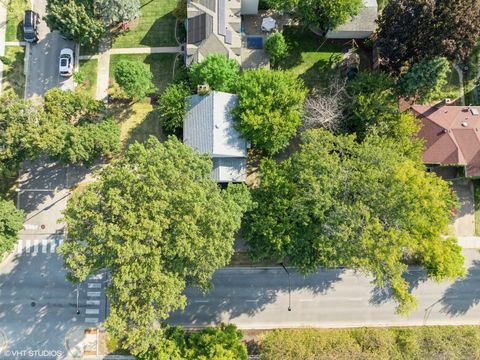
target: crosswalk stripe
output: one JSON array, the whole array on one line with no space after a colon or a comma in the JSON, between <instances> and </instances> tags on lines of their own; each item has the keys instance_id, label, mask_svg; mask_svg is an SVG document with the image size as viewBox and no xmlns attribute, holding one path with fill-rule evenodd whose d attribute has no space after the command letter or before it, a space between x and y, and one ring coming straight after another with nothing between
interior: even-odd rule
<instances>
[{"instance_id":1,"label":"crosswalk stripe","mask_svg":"<svg viewBox=\"0 0 480 360\"><path fill-rule=\"evenodd\" d=\"M87 300L86 303L88 305L99 306L100 304L100 300Z\"/></svg>"},{"instance_id":2,"label":"crosswalk stripe","mask_svg":"<svg viewBox=\"0 0 480 360\"><path fill-rule=\"evenodd\" d=\"M94 288L101 288L102 284L100 283L88 283L87 286L89 289Z\"/></svg>"},{"instance_id":3,"label":"crosswalk stripe","mask_svg":"<svg viewBox=\"0 0 480 360\"><path fill-rule=\"evenodd\" d=\"M86 308L85 313L91 315L95 314L99 314L99 309L87 309Z\"/></svg>"},{"instance_id":4,"label":"crosswalk stripe","mask_svg":"<svg viewBox=\"0 0 480 360\"><path fill-rule=\"evenodd\" d=\"M31 249L31 241L29 240L25 240L25 244L26 252L29 253L30 253Z\"/></svg>"},{"instance_id":5,"label":"crosswalk stripe","mask_svg":"<svg viewBox=\"0 0 480 360\"><path fill-rule=\"evenodd\" d=\"M33 240L34 245L33 247L33 251L34 253L38 253L38 251L39 241L37 240Z\"/></svg>"},{"instance_id":6,"label":"crosswalk stripe","mask_svg":"<svg viewBox=\"0 0 480 360\"><path fill-rule=\"evenodd\" d=\"M58 241L58 246L59 248L62 244L64 240L63 236L59 238Z\"/></svg>"},{"instance_id":7,"label":"crosswalk stripe","mask_svg":"<svg viewBox=\"0 0 480 360\"><path fill-rule=\"evenodd\" d=\"M43 239L45 240L40 241L42 242L42 253L47 253L47 247L48 243L47 240Z\"/></svg>"},{"instance_id":8,"label":"crosswalk stripe","mask_svg":"<svg viewBox=\"0 0 480 360\"><path fill-rule=\"evenodd\" d=\"M85 318L85 322L88 323L96 323L98 322L98 318Z\"/></svg>"},{"instance_id":9,"label":"crosswalk stripe","mask_svg":"<svg viewBox=\"0 0 480 360\"><path fill-rule=\"evenodd\" d=\"M87 296L90 297L100 297L100 292L87 292Z\"/></svg>"},{"instance_id":10,"label":"crosswalk stripe","mask_svg":"<svg viewBox=\"0 0 480 360\"><path fill-rule=\"evenodd\" d=\"M24 243L21 240L17 242L17 253L20 254L22 253L23 249L22 243Z\"/></svg>"},{"instance_id":11,"label":"crosswalk stripe","mask_svg":"<svg viewBox=\"0 0 480 360\"><path fill-rule=\"evenodd\" d=\"M56 243L54 238L52 242L51 240L50 247L50 253L55 253L56 247Z\"/></svg>"}]
</instances>

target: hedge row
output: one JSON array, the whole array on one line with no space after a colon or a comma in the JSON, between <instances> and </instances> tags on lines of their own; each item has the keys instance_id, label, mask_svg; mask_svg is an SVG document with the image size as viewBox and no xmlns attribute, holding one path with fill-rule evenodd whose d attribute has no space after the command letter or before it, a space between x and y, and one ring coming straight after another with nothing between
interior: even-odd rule
<instances>
[{"instance_id":1,"label":"hedge row","mask_svg":"<svg viewBox=\"0 0 480 360\"><path fill-rule=\"evenodd\" d=\"M314 360L333 359L337 360L346 359L350 360L357 359L367 360L376 359L417 359L421 360L432 359L480 359L480 326L428 326L423 327L399 328L367 328L334 330L304 329L291 330L287 329L264 333L261 339L261 360Z\"/></svg>"}]
</instances>

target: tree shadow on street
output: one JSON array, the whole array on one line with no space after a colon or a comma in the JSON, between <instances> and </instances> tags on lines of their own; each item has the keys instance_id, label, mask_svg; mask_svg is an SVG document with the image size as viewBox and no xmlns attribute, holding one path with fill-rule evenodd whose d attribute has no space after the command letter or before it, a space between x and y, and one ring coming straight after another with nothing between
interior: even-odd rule
<instances>
[{"instance_id":1,"label":"tree shadow on street","mask_svg":"<svg viewBox=\"0 0 480 360\"><path fill-rule=\"evenodd\" d=\"M172 313L168 321L174 323L189 324L193 326L204 326L212 323L227 322L243 315L251 317L265 309L267 305L275 303L278 298L279 294L289 294L289 280L286 271L280 267L265 269L222 269L213 276L213 286L210 292L202 297L201 292L195 289L186 289L186 295L188 299L199 299L189 301L185 310ZM291 279L291 292L297 293L292 295L292 309L298 303L298 292L310 293L316 296L324 295L333 287L335 283L341 281L341 276L344 271L343 269L321 269L316 273L308 276L304 276L289 268Z\"/></svg>"},{"instance_id":2,"label":"tree shadow on street","mask_svg":"<svg viewBox=\"0 0 480 360\"><path fill-rule=\"evenodd\" d=\"M457 316L465 314L471 308L480 303L480 261L476 259L468 269L466 277L457 279L445 292L440 301L442 305L442 312L446 313L453 316Z\"/></svg>"}]
</instances>

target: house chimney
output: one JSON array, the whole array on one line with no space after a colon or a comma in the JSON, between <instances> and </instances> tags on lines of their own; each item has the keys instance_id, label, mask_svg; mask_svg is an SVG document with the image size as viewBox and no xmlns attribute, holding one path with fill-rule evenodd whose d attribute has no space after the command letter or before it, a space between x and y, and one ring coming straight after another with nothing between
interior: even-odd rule
<instances>
[{"instance_id":1,"label":"house chimney","mask_svg":"<svg viewBox=\"0 0 480 360\"><path fill-rule=\"evenodd\" d=\"M200 95L205 95L209 93L210 92L209 85L205 83L204 84L198 85L197 88L197 94Z\"/></svg>"}]
</instances>

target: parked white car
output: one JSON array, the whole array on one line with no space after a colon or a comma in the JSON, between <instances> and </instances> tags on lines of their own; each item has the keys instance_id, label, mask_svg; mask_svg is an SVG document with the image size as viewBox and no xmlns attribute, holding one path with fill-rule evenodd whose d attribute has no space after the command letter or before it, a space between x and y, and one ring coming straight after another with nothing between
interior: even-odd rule
<instances>
[{"instance_id":1,"label":"parked white car","mask_svg":"<svg viewBox=\"0 0 480 360\"><path fill-rule=\"evenodd\" d=\"M73 73L73 50L72 50L68 48L63 48L60 53L59 66L59 73L61 76L68 77L72 75Z\"/></svg>"}]
</instances>

